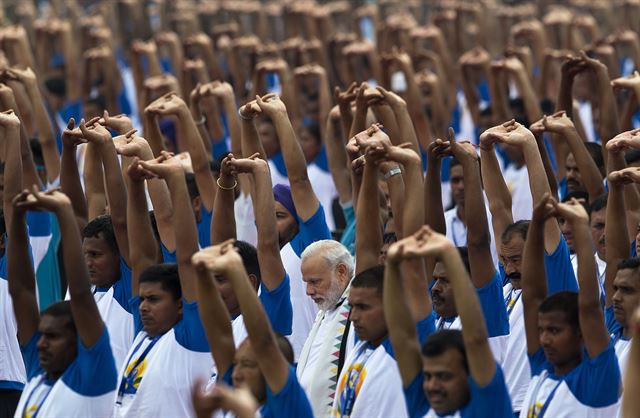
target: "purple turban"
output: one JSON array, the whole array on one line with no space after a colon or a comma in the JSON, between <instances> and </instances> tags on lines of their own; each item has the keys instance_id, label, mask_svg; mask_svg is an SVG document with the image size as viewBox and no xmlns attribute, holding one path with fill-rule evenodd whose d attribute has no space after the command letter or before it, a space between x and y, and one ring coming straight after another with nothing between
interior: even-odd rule
<instances>
[{"instance_id":1,"label":"purple turban","mask_svg":"<svg viewBox=\"0 0 640 418\"><path fill-rule=\"evenodd\" d=\"M290 187L286 185L282 184L278 184L273 187L274 199L285 207L288 211L294 218L297 223L298 219L297 212L292 198L291 191Z\"/></svg>"}]
</instances>

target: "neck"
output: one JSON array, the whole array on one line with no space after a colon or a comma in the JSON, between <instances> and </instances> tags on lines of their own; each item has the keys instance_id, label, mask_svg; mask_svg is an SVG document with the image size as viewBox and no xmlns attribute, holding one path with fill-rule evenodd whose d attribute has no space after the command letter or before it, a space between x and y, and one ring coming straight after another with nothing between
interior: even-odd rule
<instances>
[{"instance_id":1,"label":"neck","mask_svg":"<svg viewBox=\"0 0 640 418\"><path fill-rule=\"evenodd\" d=\"M627 338L631 338L632 336L631 330L626 326L625 325L622 329L622 333L623 337Z\"/></svg>"},{"instance_id":2,"label":"neck","mask_svg":"<svg viewBox=\"0 0 640 418\"><path fill-rule=\"evenodd\" d=\"M372 346L377 348L387 337L387 334L385 334L385 335L375 340L371 340L367 342Z\"/></svg>"},{"instance_id":3,"label":"neck","mask_svg":"<svg viewBox=\"0 0 640 418\"><path fill-rule=\"evenodd\" d=\"M59 372L47 372L45 378L46 376L46 380L51 381L56 381L60 378L63 373L63 371Z\"/></svg>"},{"instance_id":4,"label":"neck","mask_svg":"<svg viewBox=\"0 0 640 418\"><path fill-rule=\"evenodd\" d=\"M576 367L578 366L581 361L581 356L578 356L562 364L554 365L554 374L560 376L564 375L568 373Z\"/></svg>"},{"instance_id":5,"label":"neck","mask_svg":"<svg viewBox=\"0 0 640 418\"><path fill-rule=\"evenodd\" d=\"M465 215L465 211L464 204L458 204L456 213L459 219L466 225Z\"/></svg>"},{"instance_id":6,"label":"neck","mask_svg":"<svg viewBox=\"0 0 640 418\"><path fill-rule=\"evenodd\" d=\"M522 288L521 285L521 279L515 279L517 280L510 279L510 283L512 284L512 288L516 290L520 290Z\"/></svg>"}]
</instances>

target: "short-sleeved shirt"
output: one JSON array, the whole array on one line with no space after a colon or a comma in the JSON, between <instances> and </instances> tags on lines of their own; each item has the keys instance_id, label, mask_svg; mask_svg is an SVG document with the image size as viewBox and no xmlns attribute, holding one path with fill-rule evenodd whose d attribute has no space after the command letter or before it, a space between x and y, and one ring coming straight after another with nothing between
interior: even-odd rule
<instances>
[{"instance_id":1,"label":"short-sleeved shirt","mask_svg":"<svg viewBox=\"0 0 640 418\"><path fill-rule=\"evenodd\" d=\"M483 287L476 290L480 303L487 328L491 349L497 362L501 363L504 359L507 348L509 336L509 321L503 298L502 279L500 273L496 272L492 280ZM449 318L437 317L435 322L436 326L436 330L445 329L462 329L462 325L459 316Z\"/></svg>"},{"instance_id":2,"label":"short-sleeved shirt","mask_svg":"<svg viewBox=\"0 0 640 418\"><path fill-rule=\"evenodd\" d=\"M487 417L504 418L509 418L513 417L513 412L511 406L511 402L502 370L496 363L496 371L490 383L483 387L478 385L470 375L467 379L469 387L470 398L468 403L458 410L450 412L446 417L457 418L483 418ZM421 371L404 390L405 399L410 417L415 418L420 417L433 418L442 417L431 408L423 389L424 375Z\"/></svg>"},{"instance_id":3,"label":"short-sleeved shirt","mask_svg":"<svg viewBox=\"0 0 640 418\"><path fill-rule=\"evenodd\" d=\"M546 410L544 416L562 418L584 417L607 418L615 416L618 406L618 401L621 390L621 377L613 345L612 343L604 351L592 359L584 352L580 363L573 369L563 376L558 376L553 373L554 367L546 358L541 347L535 354L529 356L532 378L519 416L525 418L533 414L537 414L546 406Z\"/></svg>"},{"instance_id":4,"label":"short-sleeved shirt","mask_svg":"<svg viewBox=\"0 0 640 418\"><path fill-rule=\"evenodd\" d=\"M149 336L143 329L139 312L140 298L136 296L130 301L137 333L119 375L115 412L115 417L154 416L193 416L190 388L197 379L205 380L209 377L213 364L208 344L198 312L196 303L188 303L183 300L182 318L166 333L156 337Z\"/></svg>"},{"instance_id":5,"label":"short-sleeved shirt","mask_svg":"<svg viewBox=\"0 0 640 418\"><path fill-rule=\"evenodd\" d=\"M211 236L210 232L212 217L212 211L207 211L203 206L200 211L201 215L201 219L197 223L198 241L201 248L207 247L211 245Z\"/></svg>"},{"instance_id":6,"label":"short-sleeved shirt","mask_svg":"<svg viewBox=\"0 0 640 418\"><path fill-rule=\"evenodd\" d=\"M609 306L605 308L605 322L610 335L611 341L613 342L620 369L623 374L626 369L629 351L631 346L631 339L623 335L623 327L619 324L615 318L613 306Z\"/></svg>"},{"instance_id":7,"label":"short-sleeved shirt","mask_svg":"<svg viewBox=\"0 0 640 418\"><path fill-rule=\"evenodd\" d=\"M15 418L36 415L43 417L53 417L62 416L67 417L110 416L113 410L113 399L116 387L117 375L109 341L109 334L107 328L103 327L102 335L92 347L85 347L78 336L77 345L77 356L65 370L59 379L52 381L46 379L46 374L40 366L37 344L42 334L36 332L22 349L23 356L29 380L25 387L16 410Z\"/></svg>"}]
</instances>

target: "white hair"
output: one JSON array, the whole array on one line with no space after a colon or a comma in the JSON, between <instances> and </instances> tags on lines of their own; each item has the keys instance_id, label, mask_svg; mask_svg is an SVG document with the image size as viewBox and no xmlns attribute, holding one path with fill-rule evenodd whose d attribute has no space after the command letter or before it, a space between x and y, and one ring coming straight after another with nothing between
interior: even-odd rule
<instances>
[{"instance_id":1,"label":"white hair","mask_svg":"<svg viewBox=\"0 0 640 418\"><path fill-rule=\"evenodd\" d=\"M320 240L309 245L303 252L301 256L301 261L303 262L307 259L316 255L320 256L325 260L329 267L333 270L340 264L344 264L347 270L347 275L350 280L353 277L355 268L354 258L353 257L345 246L334 240Z\"/></svg>"}]
</instances>

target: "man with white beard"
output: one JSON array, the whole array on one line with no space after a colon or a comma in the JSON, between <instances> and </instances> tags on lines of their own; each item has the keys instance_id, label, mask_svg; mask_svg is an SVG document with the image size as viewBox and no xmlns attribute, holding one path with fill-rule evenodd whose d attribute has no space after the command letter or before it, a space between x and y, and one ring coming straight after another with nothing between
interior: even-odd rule
<instances>
[{"instance_id":1,"label":"man with white beard","mask_svg":"<svg viewBox=\"0 0 640 418\"><path fill-rule=\"evenodd\" d=\"M354 333L350 331L349 320L350 306L348 302L349 285L354 273L354 260L346 247L336 241L322 240L309 245L302 254L301 268L303 280L306 285L306 294L318 305L319 311L309 335L302 350L297 368L297 376L309 399L315 416L320 417L329 416L336 389L337 380L347 355L354 345Z\"/></svg>"}]
</instances>

